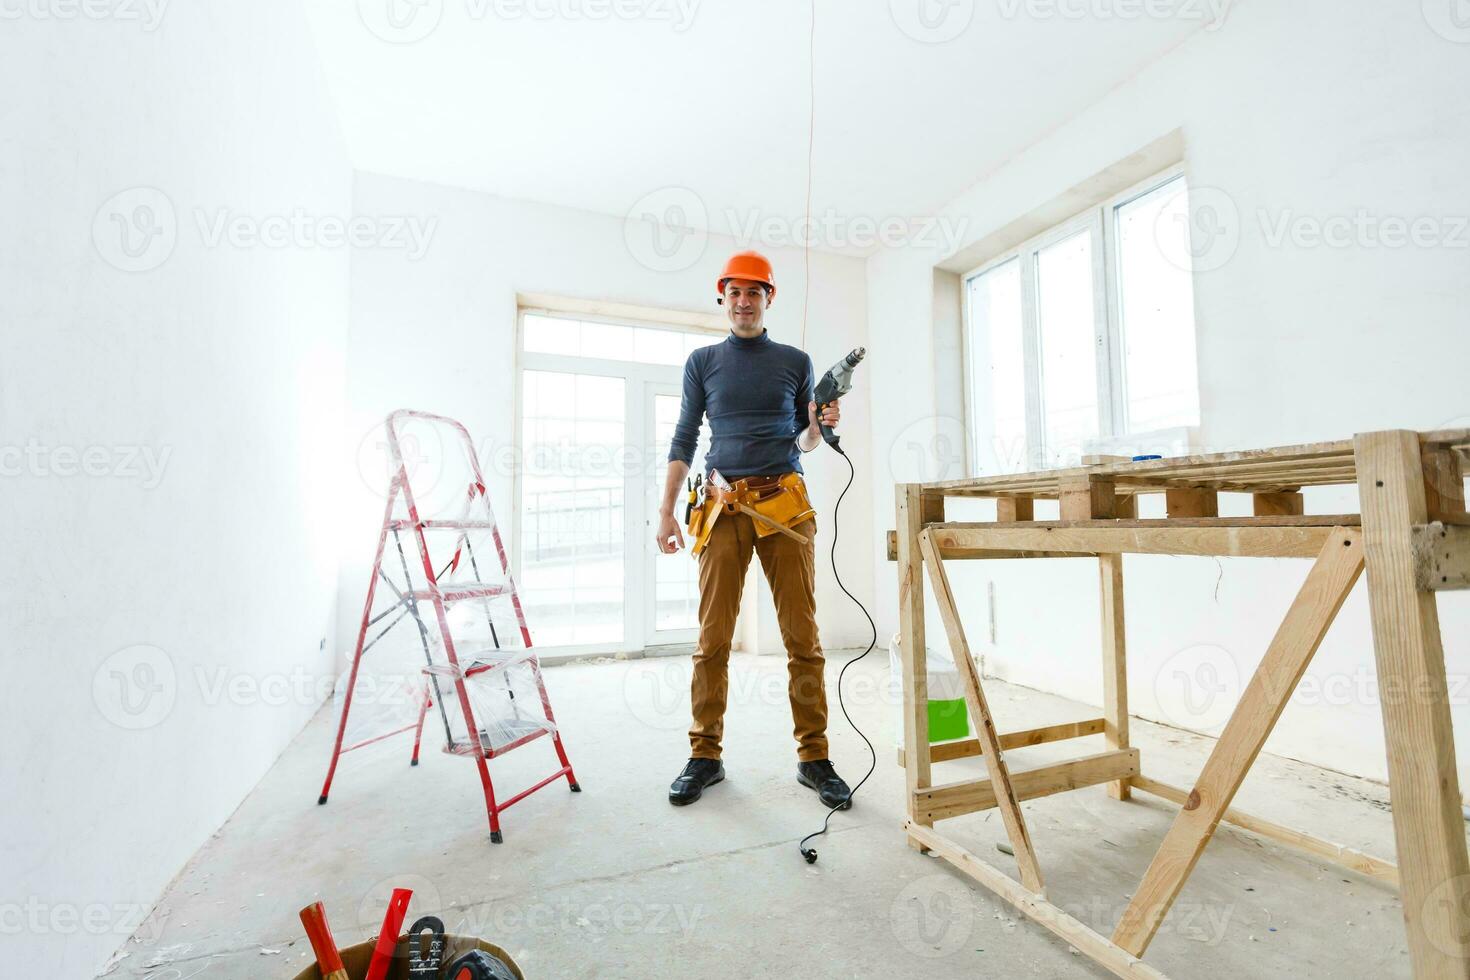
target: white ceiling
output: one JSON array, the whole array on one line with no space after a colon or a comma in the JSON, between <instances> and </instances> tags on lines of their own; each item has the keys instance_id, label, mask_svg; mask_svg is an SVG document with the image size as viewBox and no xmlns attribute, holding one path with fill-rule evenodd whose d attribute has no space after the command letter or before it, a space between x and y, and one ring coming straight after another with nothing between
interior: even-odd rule
<instances>
[{"instance_id":1,"label":"white ceiling","mask_svg":"<svg viewBox=\"0 0 1470 980\"><path fill-rule=\"evenodd\" d=\"M718 232L738 231L753 215L790 222L804 211L808 123L809 0L307 0L322 56L356 168L623 216L642 199L683 204L688 223ZM815 0L815 142L812 213L878 219L929 214L1017 151L1063 122L1203 24L1196 14L1210 4L1172 0L1186 13L1162 18L1109 16L1107 11L1146 5L1076 0L1059 6L1095 12L1079 19L1042 0ZM936 26L931 34L914 15L922 4ZM847 251L839 234L823 244Z\"/></svg>"}]
</instances>

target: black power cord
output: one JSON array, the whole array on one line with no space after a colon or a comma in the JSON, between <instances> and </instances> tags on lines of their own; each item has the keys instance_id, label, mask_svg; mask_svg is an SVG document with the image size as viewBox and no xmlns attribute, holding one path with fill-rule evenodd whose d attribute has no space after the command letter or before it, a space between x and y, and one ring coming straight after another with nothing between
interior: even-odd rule
<instances>
[{"instance_id":1,"label":"black power cord","mask_svg":"<svg viewBox=\"0 0 1470 980\"><path fill-rule=\"evenodd\" d=\"M842 501L855 479L855 467L850 459L833 438L828 443L840 453L849 466L849 478L833 509L833 532L830 559L834 576L839 587L858 607L868 621L873 636L865 651L846 662L839 673L837 681L837 694L839 705L847 722L859 735L867 745L871 758L869 770L850 792L847 799L828 810L821 829L803 837L798 846L801 854L808 864L816 863L818 855L815 849L807 846L807 842L813 838L827 833L831 817L837 810L849 808L853 797L872 775L876 768L876 752L870 740L853 721L843 701L842 684L846 672L852 665L865 658L876 647L877 639L876 625L868 611L843 583L835 559L835 552L838 536L838 516Z\"/></svg>"}]
</instances>

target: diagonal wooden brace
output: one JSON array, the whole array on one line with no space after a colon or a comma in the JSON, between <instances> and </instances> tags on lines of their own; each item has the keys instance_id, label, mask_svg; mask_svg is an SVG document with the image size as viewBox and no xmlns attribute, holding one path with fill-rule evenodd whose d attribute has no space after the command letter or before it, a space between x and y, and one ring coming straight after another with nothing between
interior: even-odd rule
<instances>
[{"instance_id":1,"label":"diagonal wooden brace","mask_svg":"<svg viewBox=\"0 0 1470 980\"><path fill-rule=\"evenodd\" d=\"M1113 942L1135 956L1142 956L1227 809L1335 617L1365 567L1361 532L1353 528L1338 528L1330 535L1245 691L1114 932Z\"/></svg>"},{"instance_id":2,"label":"diagonal wooden brace","mask_svg":"<svg viewBox=\"0 0 1470 980\"><path fill-rule=\"evenodd\" d=\"M934 586L936 600L958 670L966 691L966 702L978 730L977 734L1004 825L1016 858L1023 885L1034 893L1043 893L1042 876L1006 764L996 728L982 689L978 672L969 648L947 576L928 528L919 533L920 549Z\"/></svg>"}]
</instances>

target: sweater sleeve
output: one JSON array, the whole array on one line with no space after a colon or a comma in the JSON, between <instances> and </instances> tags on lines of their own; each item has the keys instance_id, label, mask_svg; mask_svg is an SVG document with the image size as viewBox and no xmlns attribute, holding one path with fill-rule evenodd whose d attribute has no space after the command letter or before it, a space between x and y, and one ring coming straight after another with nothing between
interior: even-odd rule
<instances>
[{"instance_id":1,"label":"sweater sleeve","mask_svg":"<svg viewBox=\"0 0 1470 980\"><path fill-rule=\"evenodd\" d=\"M809 355L804 353L800 356L803 363L804 376L797 386L794 407L794 434L797 439L810 425L809 403L813 400L814 382L814 371L812 362Z\"/></svg>"},{"instance_id":2,"label":"sweater sleeve","mask_svg":"<svg viewBox=\"0 0 1470 980\"><path fill-rule=\"evenodd\" d=\"M705 397L702 364L696 360L697 350L686 359L683 376L681 406L667 459L671 461L681 461L688 465L692 464L697 445L700 427L705 411Z\"/></svg>"}]
</instances>

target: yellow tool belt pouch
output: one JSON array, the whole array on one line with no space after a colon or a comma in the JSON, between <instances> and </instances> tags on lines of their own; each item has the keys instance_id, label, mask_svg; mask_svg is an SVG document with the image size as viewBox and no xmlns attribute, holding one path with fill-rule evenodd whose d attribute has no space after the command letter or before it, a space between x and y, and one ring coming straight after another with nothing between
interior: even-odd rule
<instances>
[{"instance_id":1,"label":"yellow tool belt pouch","mask_svg":"<svg viewBox=\"0 0 1470 980\"><path fill-rule=\"evenodd\" d=\"M751 499L747 502L757 513L786 528L792 528L815 515L801 475L794 472L783 475L779 478L754 478L741 482L747 484ZM765 537L778 532L775 527L756 521L755 528L758 537Z\"/></svg>"}]
</instances>

